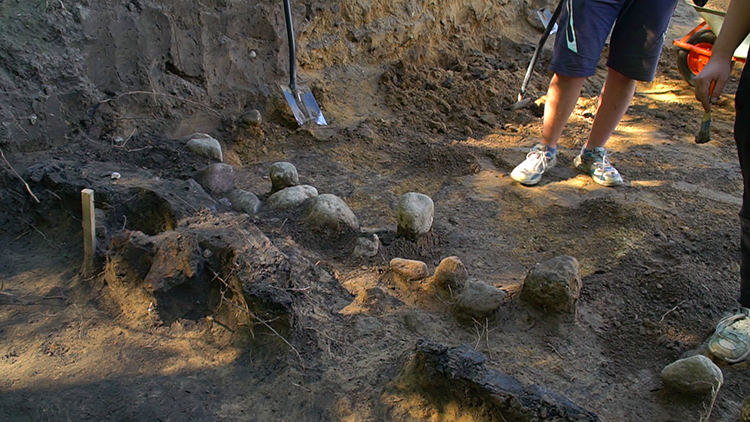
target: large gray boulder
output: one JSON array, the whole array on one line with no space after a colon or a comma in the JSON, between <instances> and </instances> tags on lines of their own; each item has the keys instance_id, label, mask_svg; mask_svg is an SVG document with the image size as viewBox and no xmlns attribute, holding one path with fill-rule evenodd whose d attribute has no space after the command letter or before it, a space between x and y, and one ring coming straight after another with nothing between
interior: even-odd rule
<instances>
[{"instance_id":1,"label":"large gray boulder","mask_svg":"<svg viewBox=\"0 0 750 422\"><path fill-rule=\"evenodd\" d=\"M696 355L691 357L678 360L667 366L663 369L660 376L664 385L682 393L695 396L704 396L714 394L718 391L724 381L723 374L719 367L710 359L703 355Z\"/></svg>"},{"instance_id":2,"label":"large gray boulder","mask_svg":"<svg viewBox=\"0 0 750 422\"><path fill-rule=\"evenodd\" d=\"M245 213L253 215L259 211L260 201L258 197L251 192L240 189L235 189L229 194L227 199L231 202L232 209L238 212Z\"/></svg>"},{"instance_id":3,"label":"large gray boulder","mask_svg":"<svg viewBox=\"0 0 750 422\"><path fill-rule=\"evenodd\" d=\"M329 194L321 194L311 201L308 215L306 221L307 225L312 231L328 235L333 235L352 230L357 231L360 227L357 217L343 200L335 195Z\"/></svg>"},{"instance_id":4,"label":"large gray boulder","mask_svg":"<svg viewBox=\"0 0 750 422\"><path fill-rule=\"evenodd\" d=\"M228 164L220 163L212 164L199 171L196 179L209 194L216 195L226 195L234 189L235 175L234 167Z\"/></svg>"},{"instance_id":5,"label":"large gray boulder","mask_svg":"<svg viewBox=\"0 0 750 422\"><path fill-rule=\"evenodd\" d=\"M458 296L455 304L454 309L458 314L475 318L484 318L490 315L498 309L505 301L507 296L506 292L481 280L471 278L467 280L463 289Z\"/></svg>"},{"instance_id":6,"label":"large gray boulder","mask_svg":"<svg viewBox=\"0 0 750 422\"><path fill-rule=\"evenodd\" d=\"M199 133L195 133L182 139L186 144L187 148L193 153L223 162L223 155L221 146L219 141L207 134Z\"/></svg>"},{"instance_id":7,"label":"large gray boulder","mask_svg":"<svg viewBox=\"0 0 750 422\"><path fill-rule=\"evenodd\" d=\"M582 286L579 263L575 258L568 256L558 256L535 266L526 277L520 297L522 300L549 311L569 313L573 313Z\"/></svg>"},{"instance_id":8,"label":"large gray boulder","mask_svg":"<svg viewBox=\"0 0 750 422\"><path fill-rule=\"evenodd\" d=\"M434 218L434 204L431 198L423 194L411 192L403 195L399 200L397 212L397 235L409 239L414 239L429 232L431 230Z\"/></svg>"},{"instance_id":9,"label":"large gray boulder","mask_svg":"<svg viewBox=\"0 0 750 422\"><path fill-rule=\"evenodd\" d=\"M285 188L273 194L266 200L265 207L274 211L286 211L300 206L308 200L318 196L318 192L316 188L308 185L302 185Z\"/></svg>"}]
</instances>

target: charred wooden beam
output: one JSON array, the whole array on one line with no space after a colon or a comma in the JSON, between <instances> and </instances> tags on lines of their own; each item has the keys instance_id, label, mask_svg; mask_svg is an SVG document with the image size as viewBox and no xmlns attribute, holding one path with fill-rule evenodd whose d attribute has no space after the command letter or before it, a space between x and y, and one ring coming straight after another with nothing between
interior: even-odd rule
<instances>
[{"instance_id":1,"label":"charred wooden beam","mask_svg":"<svg viewBox=\"0 0 750 422\"><path fill-rule=\"evenodd\" d=\"M456 398L466 398L468 393L474 399L482 399L486 405L497 411L509 422L553 421L558 422L598 422L599 418L595 414L584 409L565 397L537 385L524 385L516 379L485 366L486 357L469 346L449 347L421 339L416 344L415 368L422 369L432 386L439 385L443 394L445 389L451 390Z\"/></svg>"}]
</instances>

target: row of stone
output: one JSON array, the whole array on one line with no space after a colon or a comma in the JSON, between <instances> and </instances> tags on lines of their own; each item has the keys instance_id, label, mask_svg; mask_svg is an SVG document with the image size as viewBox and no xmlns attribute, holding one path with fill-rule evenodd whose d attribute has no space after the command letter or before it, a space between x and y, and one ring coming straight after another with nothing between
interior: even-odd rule
<instances>
[{"instance_id":1,"label":"row of stone","mask_svg":"<svg viewBox=\"0 0 750 422\"><path fill-rule=\"evenodd\" d=\"M470 277L465 266L458 257L452 256L442 260L431 277L427 266L423 261L395 258L390 261L390 267L398 280L407 283L428 279L438 297L451 304L457 313L476 318L483 318L493 313L506 301L507 292L483 281ZM560 256L534 266L525 279L520 299L552 312L575 313L575 305L580 294L581 287L580 266L575 258L568 256Z\"/></svg>"},{"instance_id":2,"label":"row of stone","mask_svg":"<svg viewBox=\"0 0 750 422\"><path fill-rule=\"evenodd\" d=\"M300 185L298 171L293 164L286 162L276 162L269 168L269 177L272 185L269 198L262 202L254 193L234 187L235 171L233 166L220 162L208 166L197 173L196 179L209 194L219 198L224 205L237 211L253 215L264 213L269 214L276 214L299 210L304 204L308 207L303 214L305 223L312 231L329 236L336 235L346 231L360 231L359 221L348 205L340 198L332 194L319 194L315 187L308 185ZM411 192L400 197L397 212L397 235L414 240L430 232L434 219L434 204L431 198L423 194ZM220 142L206 134L196 133L183 139L189 150L197 154L220 161L224 160ZM366 256L374 256L377 252L378 241L375 235L375 239L363 238L355 248L355 254Z\"/></svg>"}]
</instances>

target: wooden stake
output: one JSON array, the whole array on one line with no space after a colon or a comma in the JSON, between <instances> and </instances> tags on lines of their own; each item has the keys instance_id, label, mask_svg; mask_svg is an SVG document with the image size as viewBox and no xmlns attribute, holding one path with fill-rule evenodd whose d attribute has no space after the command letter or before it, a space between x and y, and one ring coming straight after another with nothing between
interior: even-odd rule
<instances>
[{"instance_id":1,"label":"wooden stake","mask_svg":"<svg viewBox=\"0 0 750 422\"><path fill-rule=\"evenodd\" d=\"M84 189L81 191L82 201L83 227L84 239L84 259L82 269L83 277L92 277L94 269L94 253L96 245L95 213L94 202L94 191L91 189Z\"/></svg>"}]
</instances>

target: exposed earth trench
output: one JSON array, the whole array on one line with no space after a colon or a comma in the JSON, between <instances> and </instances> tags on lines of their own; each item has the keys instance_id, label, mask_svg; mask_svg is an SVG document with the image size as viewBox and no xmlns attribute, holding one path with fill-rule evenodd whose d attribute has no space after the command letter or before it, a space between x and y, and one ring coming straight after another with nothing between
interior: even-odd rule
<instances>
[{"instance_id":1,"label":"exposed earth trench","mask_svg":"<svg viewBox=\"0 0 750 422\"><path fill-rule=\"evenodd\" d=\"M528 91L533 102L513 110L524 73L541 31L534 10L546 3L520 0L416 1L355 0L293 3L300 80L310 87L330 125L298 127L278 86L287 80L288 52L281 4L262 1L207 0L203 2L0 0L0 226L0 419L10 421L332 421L523 421L528 420L701 421L737 421L750 384L747 364L720 365L725 381L714 402L683 396L663 386L658 374L676 359L701 353L717 321L733 307L739 283L738 213L743 188L732 135L738 67L713 115L712 141L698 146L693 140L703 111L677 69L675 39L686 35L700 20L689 4L678 3L654 83L639 84L633 105L607 146L627 185L619 188L602 188L574 169L571 162L586 139L606 71L604 58L595 77L590 78L562 139L558 163L536 187L521 187L507 175L540 137L550 40ZM219 195L207 195L196 181L202 168L217 161L188 151L185 136L206 132L221 143L224 162L233 165L236 187L256 194L264 204L270 193L269 167L280 160L296 166L301 183L342 198L357 217L362 232L325 236L309 231L300 211L239 214ZM460 258L471 276L509 292L505 304L483 319L456 315L426 282L403 283L388 266L392 257L424 261L431 272L450 255ZM583 288L574 314L557 314L519 300L527 272L537 264L565 254L579 261ZM401 195L416 191L434 199L435 217L430 234L415 242L396 236L396 208ZM83 244L80 190L94 189L98 220L96 271L90 278L82 276ZM352 255L353 244L362 233L379 236L380 250L371 258ZM501 399L517 392L527 401Z\"/></svg>"}]
</instances>

